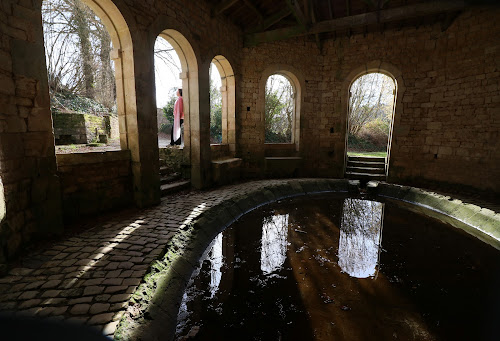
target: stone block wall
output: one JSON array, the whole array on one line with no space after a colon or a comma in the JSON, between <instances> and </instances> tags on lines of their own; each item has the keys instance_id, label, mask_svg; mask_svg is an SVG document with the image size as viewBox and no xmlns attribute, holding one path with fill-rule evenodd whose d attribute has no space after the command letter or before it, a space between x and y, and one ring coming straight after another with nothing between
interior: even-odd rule
<instances>
[{"instance_id":1,"label":"stone block wall","mask_svg":"<svg viewBox=\"0 0 500 341\"><path fill-rule=\"evenodd\" d=\"M391 29L380 32L342 36L325 41L321 53L311 38L298 38L243 49L240 118L240 147L247 173L261 174L264 144L262 139L264 127L261 113L254 111L262 88L261 76L268 65L276 62L300 70L305 78L304 106L301 115L301 139L299 153L304 159L302 173L306 176L322 176L343 177L343 170L347 111L348 87L354 70L390 66L388 71L398 74L400 80L389 171L389 181L413 184L424 181L430 182L464 184L475 188L500 192L500 158L499 147L500 115L500 40L499 8L487 9L468 9L458 16L451 26L443 31L440 23L415 27L403 27L399 30Z\"/></svg>"},{"instance_id":2,"label":"stone block wall","mask_svg":"<svg viewBox=\"0 0 500 341\"><path fill-rule=\"evenodd\" d=\"M5 207L5 214L0 217L0 273L3 264L17 254L21 247L36 237L44 237L62 231L62 223L59 179L56 172L56 160L44 55L43 39L40 18L31 1L23 1L1 0L0 5L0 175L4 191L0 200Z\"/></svg>"},{"instance_id":3,"label":"stone block wall","mask_svg":"<svg viewBox=\"0 0 500 341\"><path fill-rule=\"evenodd\" d=\"M65 154L57 155L58 173L61 180L64 222L69 222L85 216L93 215L131 205L133 202L132 179L130 164L130 151L112 151L103 153L98 152L75 154Z\"/></svg>"},{"instance_id":4,"label":"stone block wall","mask_svg":"<svg viewBox=\"0 0 500 341\"><path fill-rule=\"evenodd\" d=\"M74 113L70 114L62 113L53 114L53 119L55 143L57 145L70 144L85 144L93 142L102 142L100 138L101 134L112 139L112 116L97 116L89 114L82 114ZM115 129L117 129L115 119ZM113 134L116 138L117 133Z\"/></svg>"},{"instance_id":5,"label":"stone block wall","mask_svg":"<svg viewBox=\"0 0 500 341\"><path fill-rule=\"evenodd\" d=\"M91 199L70 190L73 182L68 179L68 175L77 170L72 167L67 173L63 165L60 169L65 189L61 191L57 169L44 50L41 17L41 1L1 0L0 5L0 178L4 190L0 200L5 208L5 214L0 214L0 266L13 257L20 249L36 236L45 236L62 230L61 192L64 198L77 196L71 209L65 204L65 216L75 216L91 213L83 203L89 202L92 208ZM197 121L196 130L206 132L205 143L197 139L191 155L197 154L197 172L202 175L201 164L210 167L209 153L200 152L209 149L208 130L209 125L208 68L214 56L223 55L230 61L234 69L238 71L239 51L242 40L239 29L222 16L212 18L209 4L204 1L182 1L84 0L93 9L107 16L103 23L116 31L110 32L114 43L120 42L119 50L113 50L117 77L117 99L119 106L120 142L123 149L130 150L131 160L114 163L115 170L125 177L132 168L134 203L142 207L159 203L160 197L158 166L157 123L154 87L154 73L152 53L155 39L163 29L175 29L185 36L193 48L198 69L191 73L201 80L195 87L200 99L192 121L201 113L201 123ZM115 188L121 186L124 192L124 183L101 180L98 192L104 196L106 185L110 188L110 195L114 198ZM103 171L96 163L85 167L90 173Z\"/></svg>"}]
</instances>

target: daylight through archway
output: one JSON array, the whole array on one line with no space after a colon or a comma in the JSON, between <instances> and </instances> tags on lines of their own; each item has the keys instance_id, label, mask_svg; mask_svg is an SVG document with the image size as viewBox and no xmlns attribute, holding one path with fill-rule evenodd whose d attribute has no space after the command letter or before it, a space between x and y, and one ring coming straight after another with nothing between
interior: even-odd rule
<instances>
[{"instance_id":1,"label":"daylight through archway","mask_svg":"<svg viewBox=\"0 0 500 341\"><path fill-rule=\"evenodd\" d=\"M69 153L120 149L120 138L117 99L117 85L115 79L115 66L112 62L113 49L112 38L101 19L81 0L43 0L42 5L42 18L48 81L55 141L57 153Z\"/></svg>"},{"instance_id":2,"label":"daylight through archway","mask_svg":"<svg viewBox=\"0 0 500 341\"><path fill-rule=\"evenodd\" d=\"M349 98L348 130L347 153L350 156L355 156L386 157L393 117L395 97L395 82L393 78L382 73L373 72L364 75L356 79L350 87Z\"/></svg>"},{"instance_id":3,"label":"daylight through archway","mask_svg":"<svg viewBox=\"0 0 500 341\"><path fill-rule=\"evenodd\" d=\"M158 143L159 147L168 147L172 141L172 131L174 124L174 105L178 97L177 90L182 87L182 80L180 77L182 70L181 62L177 53L173 47L167 40L160 36L158 36L155 42L154 53L155 77L156 99L158 130Z\"/></svg>"},{"instance_id":4,"label":"daylight through archway","mask_svg":"<svg viewBox=\"0 0 500 341\"><path fill-rule=\"evenodd\" d=\"M273 74L267 79L265 89L265 143L293 143L293 129L295 106L295 90L290 80L282 74Z\"/></svg>"}]
</instances>

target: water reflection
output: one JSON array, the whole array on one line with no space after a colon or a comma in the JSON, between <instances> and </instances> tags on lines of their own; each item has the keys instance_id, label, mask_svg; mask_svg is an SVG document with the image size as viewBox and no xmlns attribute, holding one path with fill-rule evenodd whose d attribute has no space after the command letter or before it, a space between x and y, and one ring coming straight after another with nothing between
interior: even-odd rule
<instances>
[{"instance_id":1,"label":"water reflection","mask_svg":"<svg viewBox=\"0 0 500 341\"><path fill-rule=\"evenodd\" d=\"M211 297L213 297L217 291L219 287L222 277L222 273L221 269L223 264L223 233L219 233L215 238L208 258L211 264L210 273L210 287Z\"/></svg>"},{"instance_id":2,"label":"water reflection","mask_svg":"<svg viewBox=\"0 0 500 341\"><path fill-rule=\"evenodd\" d=\"M261 260L261 269L265 275L280 269L286 259L287 245L288 223L289 214L283 215L276 215L264 218L263 221L262 231Z\"/></svg>"},{"instance_id":3,"label":"water reflection","mask_svg":"<svg viewBox=\"0 0 500 341\"><path fill-rule=\"evenodd\" d=\"M377 269L381 239L384 204L379 202L348 198L344 200L341 223L341 227L339 243L339 265L343 271L353 277L360 278L365 278L375 276Z\"/></svg>"}]
</instances>

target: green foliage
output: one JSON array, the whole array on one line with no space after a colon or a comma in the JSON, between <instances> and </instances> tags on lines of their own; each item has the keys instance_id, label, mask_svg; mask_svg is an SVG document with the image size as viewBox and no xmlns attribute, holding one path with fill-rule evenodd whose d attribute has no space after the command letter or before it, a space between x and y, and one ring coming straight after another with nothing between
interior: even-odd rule
<instances>
[{"instance_id":1,"label":"green foliage","mask_svg":"<svg viewBox=\"0 0 500 341\"><path fill-rule=\"evenodd\" d=\"M210 130L210 135L211 143L221 143L222 141L222 110L221 106L219 106L213 111L211 111Z\"/></svg>"},{"instance_id":2,"label":"green foliage","mask_svg":"<svg viewBox=\"0 0 500 341\"><path fill-rule=\"evenodd\" d=\"M222 142L222 95L219 89L213 83L210 79L210 143L216 143L218 144Z\"/></svg>"},{"instance_id":3,"label":"green foliage","mask_svg":"<svg viewBox=\"0 0 500 341\"><path fill-rule=\"evenodd\" d=\"M174 106L177 98L175 95L171 97L167 104L163 107L163 111L164 115L168 120L171 124L173 124L174 118Z\"/></svg>"},{"instance_id":4,"label":"green foliage","mask_svg":"<svg viewBox=\"0 0 500 341\"><path fill-rule=\"evenodd\" d=\"M74 112L90 114L109 114L110 110L100 103L92 99L79 95L66 92L58 92L51 95L51 107L52 113L68 112Z\"/></svg>"},{"instance_id":5,"label":"green foliage","mask_svg":"<svg viewBox=\"0 0 500 341\"><path fill-rule=\"evenodd\" d=\"M160 125L160 127L159 131L166 134L170 133L172 125L173 124L169 124L163 123Z\"/></svg>"},{"instance_id":6,"label":"green foliage","mask_svg":"<svg viewBox=\"0 0 500 341\"><path fill-rule=\"evenodd\" d=\"M390 126L389 127L390 121L383 119L379 118L374 120L367 123L361 130L358 135L358 137L369 141L373 144L385 148L388 141L388 137Z\"/></svg>"},{"instance_id":7,"label":"green foliage","mask_svg":"<svg viewBox=\"0 0 500 341\"><path fill-rule=\"evenodd\" d=\"M265 143L290 143L292 135L293 101L293 89L289 81L282 76L276 75L271 76L266 84L265 101Z\"/></svg>"}]
</instances>

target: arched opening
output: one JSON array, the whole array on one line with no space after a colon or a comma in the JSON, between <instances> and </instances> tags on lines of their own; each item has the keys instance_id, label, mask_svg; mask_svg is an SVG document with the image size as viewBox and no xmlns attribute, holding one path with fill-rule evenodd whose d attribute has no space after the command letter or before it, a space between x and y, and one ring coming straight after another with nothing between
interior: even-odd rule
<instances>
[{"instance_id":1,"label":"arched opening","mask_svg":"<svg viewBox=\"0 0 500 341\"><path fill-rule=\"evenodd\" d=\"M178 54L170 43L162 37L158 36L155 41L154 52L155 80L158 129L158 143L159 147L167 147L173 145L174 113L174 107L175 103L178 98L177 94L177 90L182 88L182 81L180 77L182 70L181 63ZM182 149L183 144L182 133L181 135L180 145Z\"/></svg>"},{"instance_id":2,"label":"arched opening","mask_svg":"<svg viewBox=\"0 0 500 341\"><path fill-rule=\"evenodd\" d=\"M396 78L386 72L378 70L373 72L363 72L354 78L349 87L349 94L347 121L346 146L346 173L349 177L370 178L385 180L387 175L396 100L397 87Z\"/></svg>"},{"instance_id":3,"label":"arched opening","mask_svg":"<svg viewBox=\"0 0 500 341\"><path fill-rule=\"evenodd\" d=\"M110 0L43 0L42 11L48 78L56 144L71 144L69 151L87 151L94 143L103 150L121 149L129 149L128 120L127 116L136 114L132 43L128 27L120 12ZM83 143L87 145L82 149L74 146ZM73 117L63 116L70 113ZM59 150L64 153L64 147Z\"/></svg>"},{"instance_id":4,"label":"arched opening","mask_svg":"<svg viewBox=\"0 0 500 341\"><path fill-rule=\"evenodd\" d=\"M295 103L296 91L292 81L284 74L277 73L268 77L265 88L265 114L264 118L265 126L265 143L294 143Z\"/></svg>"},{"instance_id":5,"label":"arched opening","mask_svg":"<svg viewBox=\"0 0 500 341\"><path fill-rule=\"evenodd\" d=\"M215 143L229 145L229 150L234 153L236 144L235 131L235 82L233 70L229 62L225 57L218 55L213 58L210 68L210 97L211 119L210 124L211 135L210 133L211 144Z\"/></svg>"},{"instance_id":6,"label":"arched opening","mask_svg":"<svg viewBox=\"0 0 500 341\"><path fill-rule=\"evenodd\" d=\"M191 141L192 135L197 136L199 133L199 105L198 80L198 63L193 48L184 35L177 31L172 29L165 29L158 35L157 40L160 38L166 41L173 50L177 56L180 67L179 77L176 81L182 89L183 107L184 114L182 142L183 158L192 165L193 161L191 159L192 155L191 150L192 145ZM197 186L198 184L191 178L193 185ZM198 143L195 139L194 144ZM193 167L190 171L193 172Z\"/></svg>"},{"instance_id":7,"label":"arched opening","mask_svg":"<svg viewBox=\"0 0 500 341\"><path fill-rule=\"evenodd\" d=\"M222 144L222 108L223 104L222 101L221 76L217 68L213 62L210 64L209 75L210 105L210 144Z\"/></svg>"}]
</instances>

